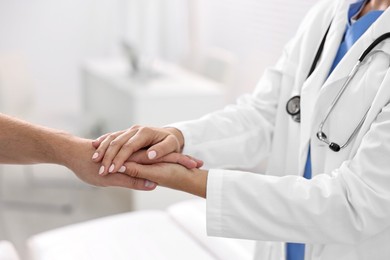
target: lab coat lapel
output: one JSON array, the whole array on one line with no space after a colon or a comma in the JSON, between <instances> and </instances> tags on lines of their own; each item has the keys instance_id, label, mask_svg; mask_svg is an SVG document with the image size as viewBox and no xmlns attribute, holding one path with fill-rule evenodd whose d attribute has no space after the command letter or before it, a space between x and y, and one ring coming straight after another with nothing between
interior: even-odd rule
<instances>
[{"instance_id":1,"label":"lab coat lapel","mask_svg":"<svg viewBox=\"0 0 390 260\"><path fill-rule=\"evenodd\" d=\"M306 161L309 141L311 137L312 119L318 117L317 113L313 113L317 102L318 95L322 87L323 83L328 75L335 56L344 33L347 20L347 9L348 4L344 1L340 1L326 40L321 58L312 74L305 82L302 88L301 95L301 136L300 159L300 173L303 173Z\"/></svg>"},{"instance_id":2,"label":"lab coat lapel","mask_svg":"<svg viewBox=\"0 0 390 260\"><path fill-rule=\"evenodd\" d=\"M356 138L357 140L361 140L366 132L370 127L371 124L375 119L380 112L383 107L387 105L390 99L390 87L387 85L383 85L379 89L376 97L373 102L370 110L364 123L362 127L362 131L360 131ZM380 36L385 33L390 32L390 26L389 28L390 20L390 8L388 8L378 19L376 23L372 27L370 33L370 37L367 37L367 42L364 44L367 46ZM390 39L387 39L384 46L378 47L390 55ZM352 154L358 149L360 141L355 143L352 149ZM390 82L390 70L388 70L387 74L383 82Z\"/></svg>"},{"instance_id":3,"label":"lab coat lapel","mask_svg":"<svg viewBox=\"0 0 390 260\"><path fill-rule=\"evenodd\" d=\"M324 103L329 104L333 101L334 96L338 91L340 89L342 84L337 84L334 87L335 83L346 78L351 71L353 67L357 62L359 58L363 52L374 40L384 33L389 32L390 28L389 26L390 22L390 9L388 9L361 37L351 48L345 55L338 65L330 75L324 84L320 89L318 99L315 106L315 113L318 114L322 113L327 109L322 106Z\"/></svg>"},{"instance_id":4,"label":"lab coat lapel","mask_svg":"<svg viewBox=\"0 0 390 260\"><path fill-rule=\"evenodd\" d=\"M353 67L357 62L360 56L367 47L378 37L384 33L389 31L390 17L389 8L361 37L351 48L346 54L320 89L318 97L314 106L314 113L310 132L315 135L321 122L324 118L332 102L342 86ZM376 97L383 100L383 102L378 102L374 101L372 108L366 119L366 123L370 124L380 110L385 104L384 102L390 97L390 88L377 90L384 94ZM327 156L318 150L317 155L321 154L321 156L312 156L312 165L313 173L323 170L321 166L324 162L324 159L333 160L334 154ZM349 118L345 118L344 122L346 131L353 131L353 130L357 124L356 122L350 122ZM342 104L347 108L354 107L355 100L351 99L342 99ZM320 146L324 146L324 144L317 142L317 146L312 145L312 149L316 149ZM343 157L340 150L337 154L339 159ZM326 153L334 153L327 148L325 148ZM322 162L317 162L315 158L321 158ZM347 89L344 95L348 95L348 91L352 89ZM333 135L330 139L333 139L337 136ZM347 149L342 152L351 152ZM354 125L349 127L349 123ZM352 85L347 88L353 87Z\"/></svg>"}]
</instances>

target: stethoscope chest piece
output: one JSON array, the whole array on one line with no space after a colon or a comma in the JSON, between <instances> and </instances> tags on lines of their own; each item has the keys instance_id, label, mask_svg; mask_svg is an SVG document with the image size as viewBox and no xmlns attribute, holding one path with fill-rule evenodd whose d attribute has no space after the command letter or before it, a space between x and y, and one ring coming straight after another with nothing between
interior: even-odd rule
<instances>
[{"instance_id":1,"label":"stethoscope chest piece","mask_svg":"<svg viewBox=\"0 0 390 260\"><path fill-rule=\"evenodd\" d=\"M288 114L292 116L292 118L294 121L299 123L300 121L300 97L301 96L297 95L289 99L287 103L286 104L286 110Z\"/></svg>"},{"instance_id":2,"label":"stethoscope chest piece","mask_svg":"<svg viewBox=\"0 0 390 260\"><path fill-rule=\"evenodd\" d=\"M329 142L329 141L325 133L321 131L318 131L316 135L317 135L317 138L321 141L326 143L332 151L337 152L339 152L341 149L340 145L337 145L339 144L333 142Z\"/></svg>"}]
</instances>

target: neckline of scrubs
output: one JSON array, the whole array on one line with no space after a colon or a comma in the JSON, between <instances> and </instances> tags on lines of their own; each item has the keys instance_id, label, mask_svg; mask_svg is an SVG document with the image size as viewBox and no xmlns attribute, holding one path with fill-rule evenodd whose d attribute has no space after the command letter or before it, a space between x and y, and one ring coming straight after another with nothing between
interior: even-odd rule
<instances>
[{"instance_id":1,"label":"neckline of scrubs","mask_svg":"<svg viewBox=\"0 0 390 260\"><path fill-rule=\"evenodd\" d=\"M343 37L331 68L329 74L333 71L339 62L353 45L367 30L381 15L385 11L381 10L372 10L367 13L358 19L354 22L352 22L353 17L357 15L363 8L365 1L361 1L351 5L348 14L348 21L345 32Z\"/></svg>"}]
</instances>

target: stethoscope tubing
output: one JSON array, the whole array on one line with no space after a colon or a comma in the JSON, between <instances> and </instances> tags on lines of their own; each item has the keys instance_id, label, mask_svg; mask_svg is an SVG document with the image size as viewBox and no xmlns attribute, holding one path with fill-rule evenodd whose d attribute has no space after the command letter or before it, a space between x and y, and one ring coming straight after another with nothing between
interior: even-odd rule
<instances>
[{"instance_id":1,"label":"stethoscope tubing","mask_svg":"<svg viewBox=\"0 0 390 260\"><path fill-rule=\"evenodd\" d=\"M387 39L390 38L390 33L385 33L379 37L372 43L366 49L359 58L357 62L349 74L346 80L329 107L326 114L324 118L321 122L317 134L317 138L321 141L327 144L331 150L337 152L349 145L349 144L356 135L359 130L362 126L371 107L371 105L367 110L357 126L347 140L343 145L339 145L336 143L329 141L329 140L323 130L324 125L327 120L342 96L349 84L353 79L359 69L367 60L366 58L370 57L378 53L382 53L385 51L379 50L372 51L378 44Z\"/></svg>"},{"instance_id":2,"label":"stethoscope tubing","mask_svg":"<svg viewBox=\"0 0 390 260\"><path fill-rule=\"evenodd\" d=\"M326 114L324 118L320 123L318 132L322 132L323 126L327 120L329 116L337 104L342 95L346 89L349 83L351 82L359 68L361 64L361 63L360 59L355 65L352 70L349 74L347 78L339 92L337 94L335 98L332 102L328 109Z\"/></svg>"},{"instance_id":3,"label":"stethoscope tubing","mask_svg":"<svg viewBox=\"0 0 390 260\"><path fill-rule=\"evenodd\" d=\"M363 52L359 59L360 62L362 62L365 58L378 44L387 39L390 38L390 32L383 34L376 39L375 39L373 43L371 43L369 47Z\"/></svg>"},{"instance_id":4,"label":"stethoscope tubing","mask_svg":"<svg viewBox=\"0 0 390 260\"><path fill-rule=\"evenodd\" d=\"M369 107L362 118L359 123L345 143L341 146L336 143L329 141L326 135L323 131L323 128L330 115L339 101L349 84L353 79L359 69L365 62L366 58L376 54L380 52L385 53L381 50L372 51L376 46L385 40L390 38L390 32L388 32L383 34L377 38L365 49L352 69L343 85L332 102L319 126L317 133L317 138L321 141L327 144L331 150L337 152L346 147L352 140L357 134L357 133L362 126L371 107ZM289 109L290 105L290 102L296 102L295 99L300 99L300 94L289 99L286 105L287 112L292 118L295 122L300 123L300 108L299 101L298 106L295 111ZM325 41L330 28L331 24L330 24L321 42L314 59L307 78L310 76L316 67L324 47Z\"/></svg>"}]
</instances>

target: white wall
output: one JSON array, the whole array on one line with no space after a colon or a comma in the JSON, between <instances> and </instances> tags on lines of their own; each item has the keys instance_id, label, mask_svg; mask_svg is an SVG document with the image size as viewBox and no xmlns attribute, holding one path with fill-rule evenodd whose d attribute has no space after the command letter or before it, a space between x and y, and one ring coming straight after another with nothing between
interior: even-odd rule
<instances>
[{"instance_id":1,"label":"white wall","mask_svg":"<svg viewBox=\"0 0 390 260\"><path fill-rule=\"evenodd\" d=\"M0 56L5 53L17 53L25 58L27 66L32 76L38 108L43 111L77 113L80 109L80 65L86 58L112 55L117 52L116 44L119 32L117 13L120 7L117 0L68 0L64 1L56 0L0 0Z\"/></svg>"},{"instance_id":2,"label":"white wall","mask_svg":"<svg viewBox=\"0 0 390 260\"><path fill-rule=\"evenodd\" d=\"M38 107L42 111L79 113L81 106L81 92L80 66L84 59L110 56L119 54L120 41L124 38L136 42L146 55L156 55L175 62L198 56L198 50L205 51L215 47L227 50L237 57L237 63L232 74L234 80L230 95L234 98L242 93L251 91L265 68L273 64L280 55L283 46L294 34L297 27L303 16L316 1L310 0L299 0L295 1L277 0L273 1L263 0L164 0L164 4L157 0L0 0L0 56L6 52L16 52L24 56L33 79ZM194 30L189 33L188 28Z\"/></svg>"},{"instance_id":3,"label":"white wall","mask_svg":"<svg viewBox=\"0 0 390 260\"><path fill-rule=\"evenodd\" d=\"M125 39L133 43L142 54L151 58L156 57L175 62L182 60L190 52L189 47L189 40L188 36L189 22L189 0L122 0L123 9L121 15L125 24L122 31Z\"/></svg>"},{"instance_id":4,"label":"white wall","mask_svg":"<svg viewBox=\"0 0 390 260\"><path fill-rule=\"evenodd\" d=\"M211 1L207 0L192 0L198 3L197 18L198 16L197 34L197 47L199 52L203 52L209 48L220 48L228 51L236 56L237 63L234 70L235 78L231 91L231 97L234 98L243 93L252 91L265 68L273 65L281 54L283 47L287 42L295 33L299 24L307 12L316 2L312 0L297 0L293 1L281 0L215 0Z\"/></svg>"},{"instance_id":5,"label":"white wall","mask_svg":"<svg viewBox=\"0 0 390 260\"><path fill-rule=\"evenodd\" d=\"M23 54L33 77L38 106L41 110L78 112L81 106L80 93L81 88L80 65L85 59L119 54L119 42L124 38L134 41L149 55L159 56L174 61L179 61L197 51L188 48L199 48L203 50L216 47L228 50L236 56L238 62L233 73L236 79L230 95L234 97L253 89L264 68L274 64L287 40L292 37L303 16L315 2L311 0L288 1L282 0L269 1L263 0L165 0L163 5L159 0L70 0L65 1L55 0L0 0L0 59L2 53L11 51ZM195 25L188 20L191 16L197 18ZM189 27L198 31L188 32ZM192 10L186 10L190 5Z\"/></svg>"}]
</instances>

